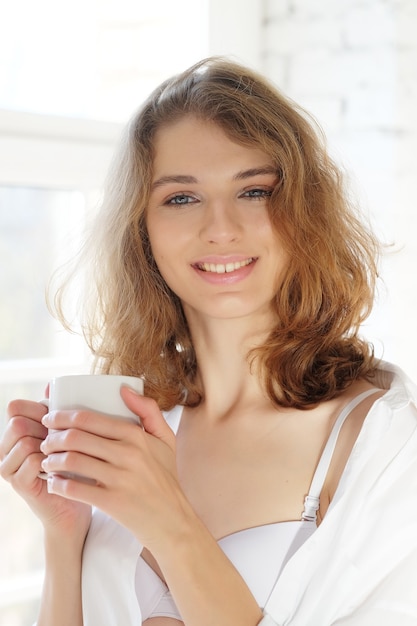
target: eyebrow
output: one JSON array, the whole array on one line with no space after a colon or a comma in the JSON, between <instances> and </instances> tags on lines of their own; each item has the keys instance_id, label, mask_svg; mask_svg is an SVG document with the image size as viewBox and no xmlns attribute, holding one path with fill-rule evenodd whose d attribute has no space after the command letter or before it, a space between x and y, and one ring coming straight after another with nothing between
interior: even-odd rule
<instances>
[{"instance_id":1,"label":"eyebrow","mask_svg":"<svg viewBox=\"0 0 417 626\"><path fill-rule=\"evenodd\" d=\"M186 175L169 175L167 176L163 176L152 183L152 190L170 183L187 184L192 184L198 182L196 178L192 176Z\"/></svg>"},{"instance_id":2,"label":"eyebrow","mask_svg":"<svg viewBox=\"0 0 417 626\"><path fill-rule=\"evenodd\" d=\"M194 176L186 175L168 175L161 177L152 183L152 190L168 184L176 183L179 184L194 184L199 182ZM277 175L278 173L277 169L270 165L239 171L233 176L233 180L242 180L260 175L268 175L272 174Z\"/></svg>"},{"instance_id":3,"label":"eyebrow","mask_svg":"<svg viewBox=\"0 0 417 626\"><path fill-rule=\"evenodd\" d=\"M253 168L239 172L233 176L233 180L242 180L256 176L261 175L270 175L272 174L276 176L278 173L277 169L272 166L262 166L264 167Z\"/></svg>"}]
</instances>

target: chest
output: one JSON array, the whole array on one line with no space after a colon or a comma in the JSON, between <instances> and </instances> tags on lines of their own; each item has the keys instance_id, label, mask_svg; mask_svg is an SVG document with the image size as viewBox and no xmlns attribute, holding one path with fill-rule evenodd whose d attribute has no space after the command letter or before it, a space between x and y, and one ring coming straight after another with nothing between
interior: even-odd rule
<instances>
[{"instance_id":1,"label":"chest","mask_svg":"<svg viewBox=\"0 0 417 626\"><path fill-rule=\"evenodd\" d=\"M181 486L193 507L215 537L219 538L242 529L283 521L300 520L303 509L304 498L307 493L327 435L328 427L325 420L310 420L306 414L299 420L267 420L261 425L245 420L210 426L183 420L177 434L177 461Z\"/></svg>"}]
</instances>

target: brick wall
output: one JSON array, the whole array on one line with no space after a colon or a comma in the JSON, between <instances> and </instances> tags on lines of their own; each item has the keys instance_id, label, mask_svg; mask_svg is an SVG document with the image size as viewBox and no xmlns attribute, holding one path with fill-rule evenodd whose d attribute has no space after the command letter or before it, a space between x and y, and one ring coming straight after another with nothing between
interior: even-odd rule
<instances>
[{"instance_id":1,"label":"brick wall","mask_svg":"<svg viewBox=\"0 0 417 626\"><path fill-rule=\"evenodd\" d=\"M415 330L417 311L417 3L413 0L264 0L262 69L286 93L314 115L326 132L332 154L348 171L351 185L364 210L368 212L381 237L388 242L394 242L396 251L385 258L382 265L383 280L375 311L365 329L366 334L374 341L377 353L400 364L417 380L417 334Z\"/></svg>"}]
</instances>

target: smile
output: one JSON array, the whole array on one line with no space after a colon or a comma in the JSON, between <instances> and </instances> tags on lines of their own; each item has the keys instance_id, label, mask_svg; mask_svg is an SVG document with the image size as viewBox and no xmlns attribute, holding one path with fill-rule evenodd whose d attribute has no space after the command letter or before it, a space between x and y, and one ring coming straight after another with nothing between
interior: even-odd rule
<instances>
[{"instance_id":1,"label":"smile","mask_svg":"<svg viewBox=\"0 0 417 626\"><path fill-rule=\"evenodd\" d=\"M225 264L217 263L198 263L194 266L205 272L210 272L219 274L230 273L237 270L241 268L249 265L255 261L254 256L239 262L230 262Z\"/></svg>"}]
</instances>

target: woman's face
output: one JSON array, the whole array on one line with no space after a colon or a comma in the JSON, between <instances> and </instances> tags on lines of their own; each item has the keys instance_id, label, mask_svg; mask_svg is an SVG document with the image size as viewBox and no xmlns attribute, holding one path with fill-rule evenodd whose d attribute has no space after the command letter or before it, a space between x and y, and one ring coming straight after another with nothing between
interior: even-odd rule
<instances>
[{"instance_id":1,"label":"woman's face","mask_svg":"<svg viewBox=\"0 0 417 626\"><path fill-rule=\"evenodd\" d=\"M173 124L162 127L156 134L153 184L147 211L147 226L153 255L160 271L166 282L182 301L186 316L207 316L217 318L234 318L268 312L287 262L287 257L278 236L273 230L268 213L268 200L277 181L276 171L269 156L258 148L246 147L231 141L218 125L188 116Z\"/></svg>"}]
</instances>

